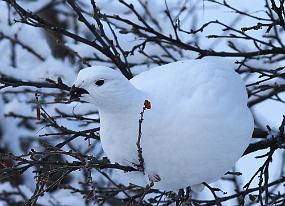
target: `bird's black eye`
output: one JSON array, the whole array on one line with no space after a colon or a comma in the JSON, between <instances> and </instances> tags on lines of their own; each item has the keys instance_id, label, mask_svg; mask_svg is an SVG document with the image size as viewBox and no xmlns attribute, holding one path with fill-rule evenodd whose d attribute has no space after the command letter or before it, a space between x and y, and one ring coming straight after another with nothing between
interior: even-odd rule
<instances>
[{"instance_id":1,"label":"bird's black eye","mask_svg":"<svg viewBox=\"0 0 285 206\"><path fill-rule=\"evenodd\" d=\"M104 80L98 80L94 83L98 86L102 86L104 84Z\"/></svg>"}]
</instances>

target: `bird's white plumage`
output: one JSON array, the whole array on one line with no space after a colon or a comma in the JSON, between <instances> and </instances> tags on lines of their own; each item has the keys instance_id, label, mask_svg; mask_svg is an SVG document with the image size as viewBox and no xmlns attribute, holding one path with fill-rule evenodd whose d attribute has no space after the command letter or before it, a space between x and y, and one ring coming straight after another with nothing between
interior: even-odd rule
<instances>
[{"instance_id":1,"label":"bird's white plumage","mask_svg":"<svg viewBox=\"0 0 285 206\"><path fill-rule=\"evenodd\" d=\"M142 127L141 145L144 159L146 176L158 175L162 180L154 184L156 188L166 190L177 190L182 188L216 180L229 170L241 156L248 144L253 130L253 118L247 106L247 95L245 87L239 75L231 69L232 65L224 61L194 60L186 60L163 65L142 73L138 75L129 81L118 72L104 67L91 67L81 71L74 85L86 89L90 94L86 97L88 101L98 106L101 120L100 128L102 145L106 154L111 161L126 165L139 162L136 144L137 139L140 114L145 98L151 102L153 108L145 111ZM97 79L105 79L105 84L101 87L96 87L94 83ZM136 173L136 179L141 177Z\"/></svg>"}]
</instances>

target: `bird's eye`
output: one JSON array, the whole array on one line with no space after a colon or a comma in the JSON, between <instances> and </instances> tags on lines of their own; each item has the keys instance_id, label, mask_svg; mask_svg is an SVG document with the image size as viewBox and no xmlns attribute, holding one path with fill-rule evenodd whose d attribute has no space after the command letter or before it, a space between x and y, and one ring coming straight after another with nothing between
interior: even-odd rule
<instances>
[{"instance_id":1,"label":"bird's eye","mask_svg":"<svg viewBox=\"0 0 285 206\"><path fill-rule=\"evenodd\" d=\"M104 84L104 80L98 80L94 83L98 86L102 86Z\"/></svg>"}]
</instances>

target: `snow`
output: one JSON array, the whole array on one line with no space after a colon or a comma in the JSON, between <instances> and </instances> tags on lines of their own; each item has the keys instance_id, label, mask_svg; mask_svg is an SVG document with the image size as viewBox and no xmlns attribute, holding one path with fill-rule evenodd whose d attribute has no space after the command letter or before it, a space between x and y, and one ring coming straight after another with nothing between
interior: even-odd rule
<instances>
[{"instance_id":1,"label":"snow","mask_svg":"<svg viewBox=\"0 0 285 206\"><path fill-rule=\"evenodd\" d=\"M11 43L7 40L0 41L0 73L13 76L13 77L26 80L43 81L47 78L56 80L59 75L69 86L75 78L78 71L82 66L54 58L47 43L42 30L18 23L14 23L14 16L10 13L12 25L8 25L8 18L9 14L6 2L0 1L0 31L9 36L13 37L16 33L19 40L32 48L40 55L44 58L44 62L32 55L20 46L16 46L16 60L17 64L13 68L11 65ZM19 154L23 153L20 142L28 138L41 139L37 136L46 132L48 130L40 129L44 126L31 121L29 122L35 126L35 131L30 131L23 127L19 127L20 120L12 118L4 118L4 114L11 112L15 112L25 115L35 116L34 108L28 102L35 100L34 94L20 95L5 95L5 102L1 91L19 91L26 88L9 88L0 91L0 126L4 133L0 145L9 145L10 151ZM229 24L233 23L237 29L242 27L255 25L257 22L249 18L242 18L241 21L236 21L237 15L225 8L206 1L188 1L186 7L192 11L181 15L179 19L185 19L185 21L181 21L181 26L186 29L197 28L201 26L208 21L217 19ZM260 122L261 126L269 125L276 129L279 127L282 116L280 111L284 111L284 104L272 100L268 100L258 105L253 108L254 114ZM69 114L89 114L89 117L98 118L96 113L97 108L93 105L79 103L69 105L63 104L45 105L45 109L52 114L56 114L55 109L59 109ZM200 41L199 43L202 47L230 51L227 45L226 41L216 41L203 37L209 34L222 34L221 27L212 25L205 29L203 33L199 33ZM134 22L138 22L137 18L129 12L116 1L97 0L98 6L103 12L111 15L116 14L129 19ZM155 16L161 23L163 32L166 35L173 34L170 24L164 13L165 7L164 1L149 0L149 8L154 12ZM246 0L236 1L229 0L228 3L239 9L246 10L251 14L265 17L263 1L255 0L250 1ZM131 68L134 74L138 74L151 68L156 66L145 57L136 51L135 54L129 58L129 62L137 65ZM253 158L259 154L254 154L244 157L238 161L238 170L245 170L241 178L245 183L250 177L254 168L252 163L261 163ZM64 43L83 57L93 57L95 53L98 54L94 49L90 47L66 38ZM118 33L119 29L115 29L122 47L127 50L142 40L137 38L132 33L124 34ZM19 1L20 4L32 11L37 11L51 1ZM181 55L171 50L170 51L177 60L196 58L197 54L190 51L183 51ZM58 201L71 201L73 205L78 201L79 206L82 198L74 196L72 198L66 194L60 193L57 197ZM269 69L276 68L281 65L266 64L263 62L251 60L248 64L261 68ZM85 127L63 118L58 121L63 125L76 130L80 130ZM28 185L32 191L34 184L32 169L24 175L26 180L22 185ZM147 53L160 55L164 54L163 50L159 47L149 44L146 48ZM78 33L91 39L93 37L83 24L79 24ZM243 50L253 50L254 46L249 42L237 41L239 47ZM175 8L179 8L184 1L168 0L167 2L170 9ZM78 149L86 148L88 144L83 138L75 139L77 148ZM274 163L272 171L279 171L280 167L278 156L281 160L282 154L278 153L273 157L277 159ZM232 185L229 186L225 181L219 181L217 184L230 193ZM89 0L84 0L80 2L86 11L92 12ZM137 0L127 1L133 3L141 15L144 11ZM249 31L248 34L255 36L261 36L265 30ZM181 39L191 42L194 36L183 34ZM103 62L91 61L92 65L114 66ZM94 155L102 154L100 144L94 149ZM244 79L249 83L255 82L258 78L256 75L249 79ZM106 24L104 24L105 29L108 36L112 36L111 32ZM69 11L69 7L60 6L60 10ZM13 189L6 184L1 184L2 188ZM98 124L93 124L86 126L89 128L98 126ZM117 182L122 182L122 177L116 177ZM63 139L56 139L54 143L59 143ZM80 180L81 174L76 174L76 178ZM162 58L168 62L173 62L168 58ZM40 148L34 143L31 147L36 148ZM270 83L280 82L283 80L275 80ZM240 58L230 58L234 62ZM68 22L71 28L73 28L72 22ZM150 62L142 66L141 62ZM89 21L94 21L90 16ZM280 97L285 97L283 92ZM206 196L211 198L211 193ZM197 10L191 9L197 6ZM65 17L60 16L63 21ZM123 23L119 25L126 27ZM250 171L246 172L248 168Z\"/></svg>"},{"instance_id":2,"label":"snow","mask_svg":"<svg viewBox=\"0 0 285 206\"><path fill-rule=\"evenodd\" d=\"M96 66L87 68L80 71L74 86L87 90L90 94L84 94L82 98L98 106L101 121L100 128L102 146L109 159L113 162L128 165L139 164L136 144L137 140L139 115L142 110L144 100L150 100L152 108L146 111L142 128L142 134L141 142L145 167L146 179L157 174L162 179L153 186L159 189L176 191L182 188L216 180L231 168L244 151L248 144L253 130L253 118L247 106L247 96L245 87L239 76L230 68L231 64L221 61L213 61L213 59L175 62L151 69L138 75L129 81L118 72L109 68ZM93 84L98 80L104 80L104 84L100 87Z\"/></svg>"},{"instance_id":3,"label":"snow","mask_svg":"<svg viewBox=\"0 0 285 206\"><path fill-rule=\"evenodd\" d=\"M39 199L38 203L44 205L57 204L60 202L61 205L74 205L72 204L80 205L84 205L84 200L81 195L71 193L67 190L60 190L56 193L48 193L43 197L39 197ZM18 188L14 186L7 182L6 183L0 184L0 193L9 192L14 192L14 194L12 194L13 198L13 200L17 201L21 201L22 200L22 196L18 194L19 191L24 195L27 197L31 197L33 195L33 191L29 188L24 185L20 185ZM1 201L0 204L2 206Z\"/></svg>"}]
</instances>

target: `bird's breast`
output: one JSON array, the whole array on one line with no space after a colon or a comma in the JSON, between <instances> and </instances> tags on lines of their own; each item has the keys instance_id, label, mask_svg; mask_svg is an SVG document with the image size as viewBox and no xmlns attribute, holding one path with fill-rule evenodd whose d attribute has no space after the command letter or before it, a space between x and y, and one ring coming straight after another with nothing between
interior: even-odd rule
<instances>
[{"instance_id":1,"label":"bird's breast","mask_svg":"<svg viewBox=\"0 0 285 206\"><path fill-rule=\"evenodd\" d=\"M138 137L138 132L140 115L139 113L136 115L130 115L126 114L121 116L111 115L101 115L100 119L101 119L100 133L102 146L104 151L109 159L113 162L117 162L124 165L128 164L137 163L137 157L136 144Z\"/></svg>"}]
</instances>

